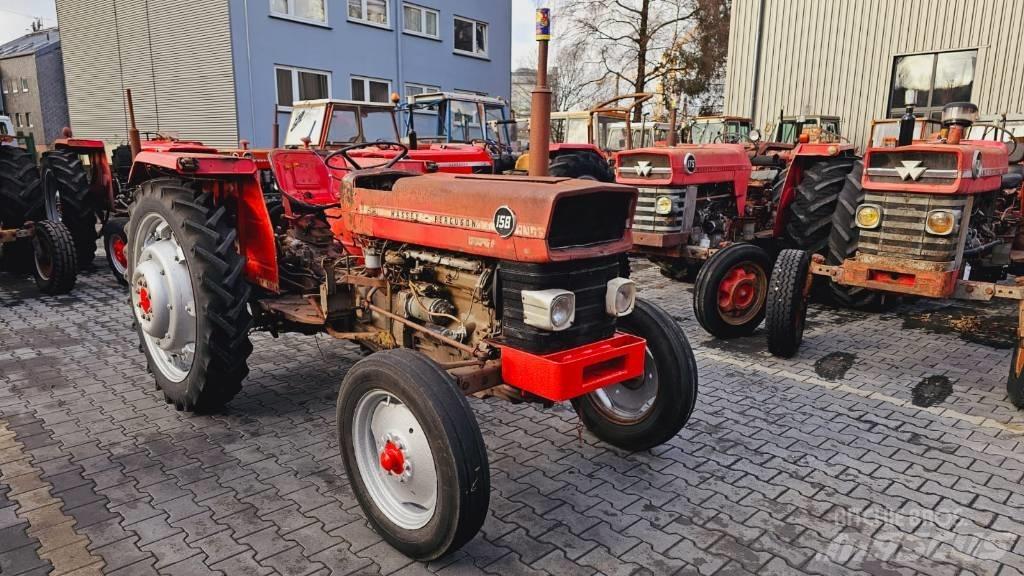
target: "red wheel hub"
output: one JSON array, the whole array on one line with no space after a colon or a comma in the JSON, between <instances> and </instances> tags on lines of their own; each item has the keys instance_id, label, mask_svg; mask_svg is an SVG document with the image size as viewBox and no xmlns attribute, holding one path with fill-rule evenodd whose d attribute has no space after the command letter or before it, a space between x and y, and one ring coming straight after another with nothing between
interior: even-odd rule
<instances>
[{"instance_id":1,"label":"red wheel hub","mask_svg":"<svg viewBox=\"0 0 1024 576\"><path fill-rule=\"evenodd\" d=\"M388 472L395 475L401 475L405 470L405 456L399 447L393 441L388 441L380 453L380 464L383 469Z\"/></svg>"},{"instance_id":2,"label":"red wheel hub","mask_svg":"<svg viewBox=\"0 0 1024 576\"><path fill-rule=\"evenodd\" d=\"M144 287L139 289L139 306L145 314L152 314L152 303L147 288Z\"/></svg>"},{"instance_id":3,"label":"red wheel hub","mask_svg":"<svg viewBox=\"0 0 1024 576\"><path fill-rule=\"evenodd\" d=\"M718 290L718 303L720 311L730 313L735 313L747 310L754 303L759 289L757 275L753 272L749 271L742 265L737 265L731 269L720 284Z\"/></svg>"},{"instance_id":4,"label":"red wheel hub","mask_svg":"<svg viewBox=\"0 0 1024 576\"><path fill-rule=\"evenodd\" d=\"M127 266L127 260L125 254L125 250L126 244L124 240L121 236L117 236L112 241L112 245L113 255L116 261L122 266Z\"/></svg>"}]
</instances>

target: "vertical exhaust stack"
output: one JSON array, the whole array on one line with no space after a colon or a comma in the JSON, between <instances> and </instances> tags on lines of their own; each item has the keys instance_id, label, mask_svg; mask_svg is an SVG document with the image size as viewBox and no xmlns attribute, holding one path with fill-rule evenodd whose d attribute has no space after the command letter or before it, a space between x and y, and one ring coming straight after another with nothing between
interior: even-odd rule
<instances>
[{"instance_id":1,"label":"vertical exhaust stack","mask_svg":"<svg viewBox=\"0 0 1024 576\"><path fill-rule=\"evenodd\" d=\"M135 114L131 89L126 89L127 110L129 115L129 129L128 133L129 143L133 161L141 151L141 143L140 134L136 124Z\"/></svg>"},{"instance_id":2,"label":"vertical exhaust stack","mask_svg":"<svg viewBox=\"0 0 1024 576\"><path fill-rule=\"evenodd\" d=\"M673 107L670 111L669 116L669 133L667 137L667 147L675 147L677 144L677 137L676 133L678 128L678 113L677 108Z\"/></svg>"},{"instance_id":3,"label":"vertical exhaust stack","mask_svg":"<svg viewBox=\"0 0 1024 576\"><path fill-rule=\"evenodd\" d=\"M550 10L546 8L541 8L536 10L536 39L538 43L538 54L536 78L536 85L532 93L530 127L530 143L528 172L530 176L547 176L549 172L549 158L550 124L552 93L548 83L547 65L548 57L548 46L550 38Z\"/></svg>"}]
</instances>

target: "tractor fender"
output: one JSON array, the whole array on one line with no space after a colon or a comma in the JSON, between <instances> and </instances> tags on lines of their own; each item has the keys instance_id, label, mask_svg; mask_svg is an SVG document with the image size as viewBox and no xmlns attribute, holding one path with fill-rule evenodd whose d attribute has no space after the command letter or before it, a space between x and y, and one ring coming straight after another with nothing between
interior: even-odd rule
<instances>
[{"instance_id":1,"label":"tractor fender","mask_svg":"<svg viewBox=\"0 0 1024 576\"><path fill-rule=\"evenodd\" d=\"M802 180L804 170L814 159L835 157L855 154L855 146L845 143L803 143L798 145L790 152L790 164L786 171L786 175L776 212L773 227L773 235L781 238L786 224L785 219L788 207L792 203L796 188Z\"/></svg>"},{"instance_id":2,"label":"tractor fender","mask_svg":"<svg viewBox=\"0 0 1024 576\"><path fill-rule=\"evenodd\" d=\"M244 273L248 281L266 290L276 293L280 291L275 239L272 224L263 195L256 164L252 158L206 154L197 154L143 151L138 154L132 167L128 184L133 187L154 178L170 176L199 181L204 187L213 191L215 205L230 203L235 207L238 250L245 259ZM228 185L216 186L220 183Z\"/></svg>"},{"instance_id":3,"label":"tractor fender","mask_svg":"<svg viewBox=\"0 0 1024 576\"><path fill-rule=\"evenodd\" d=\"M101 207L105 210L114 210L114 189L112 171L106 151L105 143L100 140L65 137L56 139L53 144L54 150L64 150L79 155L88 156L91 173L89 178L90 188L90 193L93 197L95 206Z\"/></svg>"}]
</instances>

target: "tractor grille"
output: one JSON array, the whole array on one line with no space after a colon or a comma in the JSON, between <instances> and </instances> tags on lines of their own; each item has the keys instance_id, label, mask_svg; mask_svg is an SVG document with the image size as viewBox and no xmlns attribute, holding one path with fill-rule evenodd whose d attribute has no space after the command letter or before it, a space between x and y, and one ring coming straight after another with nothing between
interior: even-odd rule
<instances>
[{"instance_id":1,"label":"tractor grille","mask_svg":"<svg viewBox=\"0 0 1024 576\"><path fill-rule=\"evenodd\" d=\"M686 193L686 188L651 188L643 187L639 189L639 194L632 227L635 230L648 232L669 233L681 232L684 226L683 217L685 212L684 208ZM673 202L673 211L666 215L656 215L656 199L663 196L669 196Z\"/></svg>"},{"instance_id":2,"label":"tractor grille","mask_svg":"<svg viewBox=\"0 0 1024 576\"><path fill-rule=\"evenodd\" d=\"M958 156L950 153L912 152L873 152L870 158L870 164L867 168L868 180L876 183L938 185L948 185L956 181L958 174Z\"/></svg>"},{"instance_id":3,"label":"tractor grille","mask_svg":"<svg viewBox=\"0 0 1024 576\"><path fill-rule=\"evenodd\" d=\"M897 193L867 193L864 202L880 206L882 213L880 227L872 230L859 230L858 250L863 253L887 257L906 258L936 262L948 262L956 259L960 235L958 230L947 236L936 236L925 232L925 223L928 211L939 209L959 210L962 214L960 226L966 226L969 216L966 209L967 197L940 195Z\"/></svg>"},{"instance_id":4,"label":"tractor grille","mask_svg":"<svg viewBox=\"0 0 1024 576\"><path fill-rule=\"evenodd\" d=\"M616 256L540 264L504 261L500 263L499 279L501 292L502 340L507 345L533 353L548 353L576 347L611 337L615 330L615 319L605 312L605 296L608 282L620 275L620 256ZM570 328L557 332L542 330L525 324L521 294L521 290L540 290L559 289L572 291L576 298L576 311L574 323Z\"/></svg>"},{"instance_id":5,"label":"tractor grille","mask_svg":"<svg viewBox=\"0 0 1024 576\"><path fill-rule=\"evenodd\" d=\"M672 170L669 156L664 154L633 154L620 156L617 174L621 177L635 179L657 179L666 180L672 177Z\"/></svg>"}]
</instances>

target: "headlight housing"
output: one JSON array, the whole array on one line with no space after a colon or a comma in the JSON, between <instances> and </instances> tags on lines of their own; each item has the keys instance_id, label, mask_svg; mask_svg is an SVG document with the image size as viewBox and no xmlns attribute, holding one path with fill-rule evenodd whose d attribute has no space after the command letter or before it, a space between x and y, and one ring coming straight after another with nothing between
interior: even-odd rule
<instances>
[{"instance_id":1,"label":"headlight housing","mask_svg":"<svg viewBox=\"0 0 1024 576\"><path fill-rule=\"evenodd\" d=\"M959 217L958 211L944 209L936 209L928 212L925 223L925 230L930 234L941 236L946 236L951 234L956 230Z\"/></svg>"},{"instance_id":2,"label":"headlight housing","mask_svg":"<svg viewBox=\"0 0 1024 576\"><path fill-rule=\"evenodd\" d=\"M857 209L855 216L857 226L863 229L874 229L879 227L881 219L881 209L878 205L872 204L862 204Z\"/></svg>"},{"instance_id":3,"label":"headlight housing","mask_svg":"<svg viewBox=\"0 0 1024 576\"><path fill-rule=\"evenodd\" d=\"M673 211L674 203L671 197L667 196L660 196L656 199L655 206L655 212L659 215L668 215Z\"/></svg>"},{"instance_id":4,"label":"headlight housing","mask_svg":"<svg viewBox=\"0 0 1024 576\"><path fill-rule=\"evenodd\" d=\"M605 302L606 310L607 314L617 317L629 315L633 310L635 305L637 292L635 282L629 279L623 278L615 278L607 283Z\"/></svg>"},{"instance_id":5,"label":"headlight housing","mask_svg":"<svg viewBox=\"0 0 1024 576\"><path fill-rule=\"evenodd\" d=\"M533 291L525 290L521 291L525 324L544 330L555 331L561 331L570 328L575 318L575 294L567 290L555 289Z\"/></svg>"}]
</instances>

